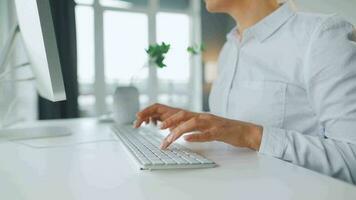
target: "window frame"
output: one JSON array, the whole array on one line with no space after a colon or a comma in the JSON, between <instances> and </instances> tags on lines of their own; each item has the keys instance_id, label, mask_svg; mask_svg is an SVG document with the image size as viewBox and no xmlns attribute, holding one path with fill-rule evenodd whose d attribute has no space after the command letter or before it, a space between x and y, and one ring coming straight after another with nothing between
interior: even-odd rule
<instances>
[{"instance_id":1,"label":"window frame","mask_svg":"<svg viewBox=\"0 0 356 200\"><path fill-rule=\"evenodd\" d=\"M201 1L197 0L190 0L190 6L186 9L175 9L159 8L160 0L148 0L148 4L147 7L137 6L126 8L102 5L99 0L93 0L93 5L77 3L78 6L89 6L93 8L94 16L94 65L95 69L94 82L95 112L98 116L108 112L107 102L106 100L107 96L105 75L104 44L104 22L103 16L105 11L120 11L146 14L148 18L148 44L155 44L157 40L156 25L156 16L159 12L163 12L185 14L190 17L190 44L199 44L202 42L201 31L201 17L200 13ZM202 79L202 55L190 56L190 88L188 96L192 99L189 106L190 109L196 111L202 111ZM158 94L158 84L157 69L153 67L149 67L149 75L148 82L151 89L148 93L150 104L157 102Z\"/></svg>"}]
</instances>

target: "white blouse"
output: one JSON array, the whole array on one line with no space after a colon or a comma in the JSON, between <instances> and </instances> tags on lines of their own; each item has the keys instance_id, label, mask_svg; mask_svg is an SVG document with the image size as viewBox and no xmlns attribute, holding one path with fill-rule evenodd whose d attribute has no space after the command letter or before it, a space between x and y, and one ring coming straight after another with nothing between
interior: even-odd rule
<instances>
[{"instance_id":1,"label":"white blouse","mask_svg":"<svg viewBox=\"0 0 356 200\"><path fill-rule=\"evenodd\" d=\"M321 15L296 12L287 3L252 27L245 31L241 42L236 28L229 33L219 59L219 70L218 78L214 83L210 98L210 108L212 113L223 117L255 123L264 126L262 141L259 153L275 157L334 177L356 184L356 35L356 31L351 24L335 15Z\"/></svg>"}]
</instances>

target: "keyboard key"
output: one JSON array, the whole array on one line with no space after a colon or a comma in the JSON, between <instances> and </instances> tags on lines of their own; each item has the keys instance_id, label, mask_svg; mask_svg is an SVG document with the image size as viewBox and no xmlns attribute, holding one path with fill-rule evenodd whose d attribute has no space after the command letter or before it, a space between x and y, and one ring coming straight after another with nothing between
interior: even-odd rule
<instances>
[{"instance_id":1,"label":"keyboard key","mask_svg":"<svg viewBox=\"0 0 356 200\"><path fill-rule=\"evenodd\" d=\"M163 161L165 164L170 165L177 164L177 162L173 160L163 160Z\"/></svg>"},{"instance_id":2,"label":"keyboard key","mask_svg":"<svg viewBox=\"0 0 356 200\"><path fill-rule=\"evenodd\" d=\"M152 164L151 161L146 158L140 158L139 160L144 164Z\"/></svg>"},{"instance_id":3,"label":"keyboard key","mask_svg":"<svg viewBox=\"0 0 356 200\"><path fill-rule=\"evenodd\" d=\"M157 165L163 165L166 164L162 161L160 160L156 160L152 161L151 159L152 164Z\"/></svg>"},{"instance_id":4,"label":"keyboard key","mask_svg":"<svg viewBox=\"0 0 356 200\"><path fill-rule=\"evenodd\" d=\"M181 157L177 157L172 159L174 160L179 164L188 164L189 162L184 159L180 158Z\"/></svg>"}]
</instances>

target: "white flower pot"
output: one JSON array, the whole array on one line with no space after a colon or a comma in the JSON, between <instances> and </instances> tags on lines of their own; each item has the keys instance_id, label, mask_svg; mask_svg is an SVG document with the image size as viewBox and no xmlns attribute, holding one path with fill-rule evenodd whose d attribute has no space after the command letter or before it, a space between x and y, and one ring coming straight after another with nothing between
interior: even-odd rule
<instances>
[{"instance_id":1,"label":"white flower pot","mask_svg":"<svg viewBox=\"0 0 356 200\"><path fill-rule=\"evenodd\" d=\"M113 116L115 123L120 124L130 124L134 122L136 118L136 113L139 112L139 93L137 88L132 86L127 86L129 87L118 87L115 92L114 97L113 112Z\"/></svg>"}]
</instances>

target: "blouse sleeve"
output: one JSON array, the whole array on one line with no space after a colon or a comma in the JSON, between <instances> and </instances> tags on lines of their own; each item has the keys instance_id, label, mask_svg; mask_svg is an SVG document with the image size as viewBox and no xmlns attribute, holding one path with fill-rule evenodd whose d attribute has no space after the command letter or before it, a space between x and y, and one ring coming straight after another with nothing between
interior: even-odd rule
<instances>
[{"instance_id":1,"label":"blouse sleeve","mask_svg":"<svg viewBox=\"0 0 356 200\"><path fill-rule=\"evenodd\" d=\"M335 16L326 19L314 32L311 38L304 64L305 69L304 71L305 83L309 101L318 119L319 123L323 128L323 137L309 136L299 132L291 130L287 130L271 127L264 127L262 142L259 152L282 159L307 168L356 184L356 41L356 33L354 28L350 23Z\"/></svg>"}]
</instances>

